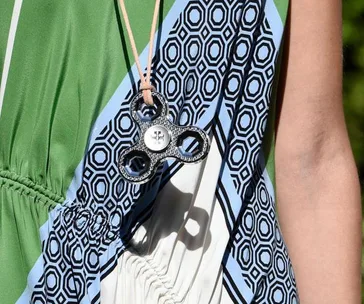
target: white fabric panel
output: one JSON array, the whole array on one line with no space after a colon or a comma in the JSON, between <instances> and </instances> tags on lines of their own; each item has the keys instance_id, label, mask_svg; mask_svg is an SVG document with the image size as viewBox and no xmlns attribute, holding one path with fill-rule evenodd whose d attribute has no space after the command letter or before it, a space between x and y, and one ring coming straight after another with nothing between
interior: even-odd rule
<instances>
[{"instance_id":1,"label":"white fabric panel","mask_svg":"<svg viewBox=\"0 0 364 304\"><path fill-rule=\"evenodd\" d=\"M159 194L151 218L139 228L133 239L133 246L120 257L117 266L112 273L101 282L101 303L140 304L173 303L195 304L202 303L226 303L221 301L223 285L221 264L223 256L229 237L221 207L215 197L215 193L210 189L215 189L221 164L221 158L215 141L213 138L210 152L207 159L202 163L184 166L170 181Z\"/></svg>"}]
</instances>

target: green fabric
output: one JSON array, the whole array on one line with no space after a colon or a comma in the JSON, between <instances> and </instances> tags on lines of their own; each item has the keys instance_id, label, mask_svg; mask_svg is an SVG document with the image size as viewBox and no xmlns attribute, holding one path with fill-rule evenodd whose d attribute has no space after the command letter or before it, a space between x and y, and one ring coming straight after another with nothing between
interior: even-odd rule
<instances>
[{"instance_id":1,"label":"green fabric","mask_svg":"<svg viewBox=\"0 0 364 304\"><path fill-rule=\"evenodd\" d=\"M92 125L134 62L129 45L123 32L117 1L96 0L92 1L54 1L35 0L23 2L19 19L0 121L0 214L1 218L0 243L0 286L1 304L14 303L19 297L26 286L27 275L40 253L39 228L46 222L49 210L62 201L74 174L75 168L83 157ZM155 1L133 0L125 0L139 52L145 48L149 39L149 30ZM1 10L0 63L4 61L7 39L13 7L13 1L2 1L0 5ZM172 6L174 0L164 0L162 20Z\"/></svg>"},{"instance_id":2,"label":"green fabric","mask_svg":"<svg viewBox=\"0 0 364 304\"><path fill-rule=\"evenodd\" d=\"M40 253L41 247L39 239L39 227L47 220L49 211L55 206L56 202L61 203L62 197L57 197L48 191L36 185L27 179L19 177L13 173L2 171L0 174L0 258L1 271L0 278L1 303L14 303L25 288L27 276L38 257Z\"/></svg>"},{"instance_id":3,"label":"green fabric","mask_svg":"<svg viewBox=\"0 0 364 304\"><path fill-rule=\"evenodd\" d=\"M289 3L289 0L274 0L274 2L277 8L279 14L281 18L283 24L285 24L287 16L287 11Z\"/></svg>"}]
</instances>

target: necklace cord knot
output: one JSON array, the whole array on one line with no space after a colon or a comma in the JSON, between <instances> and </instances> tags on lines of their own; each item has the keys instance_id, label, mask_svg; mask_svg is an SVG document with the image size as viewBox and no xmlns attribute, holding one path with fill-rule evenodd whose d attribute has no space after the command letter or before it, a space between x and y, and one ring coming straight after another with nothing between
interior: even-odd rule
<instances>
[{"instance_id":1,"label":"necklace cord knot","mask_svg":"<svg viewBox=\"0 0 364 304\"><path fill-rule=\"evenodd\" d=\"M140 91L142 91L144 102L149 105L153 105L154 104L151 92L154 91L155 91L155 87L153 85L145 83L142 83L140 87Z\"/></svg>"}]
</instances>

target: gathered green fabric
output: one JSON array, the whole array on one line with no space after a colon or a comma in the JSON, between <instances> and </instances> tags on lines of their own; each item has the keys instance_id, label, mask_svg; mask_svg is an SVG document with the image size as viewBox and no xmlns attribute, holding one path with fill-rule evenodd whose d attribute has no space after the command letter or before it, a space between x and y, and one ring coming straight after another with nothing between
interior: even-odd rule
<instances>
[{"instance_id":1,"label":"gathered green fabric","mask_svg":"<svg viewBox=\"0 0 364 304\"><path fill-rule=\"evenodd\" d=\"M15 191L21 194L21 195L33 197L38 197L38 202L44 205L49 208L55 207L58 203L62 203L64 201L64 197L53 193L52 191L34 183L33 181L26 177L17 175L15 172L5 171L0 171L0 187L7 188L12 191Z\"/></svg>"},{"instance_id":2,"label":"gathered green fabric","mask_svg":"<svg viewBox=\"0 0 364 304\"><path fill-rule=\"evenodd\" d=\"M45 223L48 218L48 212L63 200L61 197L53 194L48 190L36 185L27 178L17 176L15 173L1 171L0 176L0 261L1 268L0 275L1 297L2 303L14 303L23 291L26 284L27 275L32 268L41 251L40 233L39 228Z\"/></svg>"}]
</instances>

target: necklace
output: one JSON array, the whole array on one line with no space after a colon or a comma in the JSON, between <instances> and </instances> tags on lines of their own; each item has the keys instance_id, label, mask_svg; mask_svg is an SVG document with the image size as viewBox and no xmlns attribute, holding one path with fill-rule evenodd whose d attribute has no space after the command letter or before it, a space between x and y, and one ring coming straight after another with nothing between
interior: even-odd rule
<instances>
[{"instance_id":1,"label":"necklace","mask_svg":"<svg viewBox=\"0 0 364 304\"><path fill-rule=\"evenodd\" d=\"M148 61L146 78L144 77L130 23L126 9L124 0L120 0L120 6L131 46L133 55L140 78L141 83L139 92L132 98L130 106L131 115L141 132L140 136L136 143L122 151L119 157L118 167L123 178L127 181L133 183L145 183L151 180L156 172L159 165L167 159L172 158L184 163L196 163L202 160L207 156L210 145L210 141L208 136L204 130L194 126L179 126L170 121L168 117L168 102L164 96L156 91L150 83L153 47L159 8L160 8L160 0L156 0L150 34Z\"/></svg>"}]
</instances>

